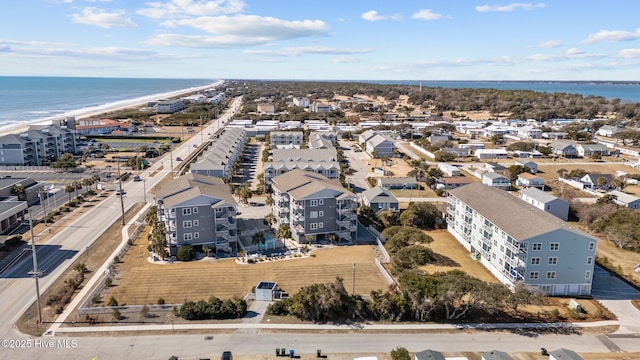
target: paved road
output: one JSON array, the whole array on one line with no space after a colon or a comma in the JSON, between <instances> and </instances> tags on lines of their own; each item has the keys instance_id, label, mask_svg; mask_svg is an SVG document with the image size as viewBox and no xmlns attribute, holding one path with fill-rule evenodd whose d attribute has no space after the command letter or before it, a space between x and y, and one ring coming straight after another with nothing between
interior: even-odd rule
<instances>
[{"instance_id":1,"label":"paved road","mask_svg":"<svg viewBox=\"0 0 640 360\"><path fill-rule=\"evenodd\" d=\"M619 317L620 326L616 334L629 334L631 333L640 334L640 311L631 304L631 299L636 299L640 298L640 292L623 281L609 273L597 265L594 269L592 295L608 309Z\"/></svg>"},{"instance_id":2,"label":"paved road","mask_svg":"<svg viewBox=\"0 0 640 360\"><path fill-rule=\"evenodd\" d=\"M369 165L365 162L371 158L363 151L359 152L355 152L351 146L357 142L351 141L339 140L337 144L344 149L344 157L349 161L349 165L352 170L351 174L345 176L346 182L353 184L355 193L360 193L370 188L369 184L367 183L366 178L369 172Z\"/></svg>"}]
</instances>

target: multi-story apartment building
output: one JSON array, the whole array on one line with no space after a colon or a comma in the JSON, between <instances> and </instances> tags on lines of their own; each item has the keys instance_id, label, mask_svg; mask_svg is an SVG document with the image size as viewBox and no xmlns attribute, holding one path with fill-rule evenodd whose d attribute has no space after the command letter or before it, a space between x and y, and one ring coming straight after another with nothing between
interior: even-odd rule
<instances>
[{"instance_id":1,"label":"multi-story apartment building","mask_svg":"<svg viewBox=\"0 0 640 360\"><path fill-rule=\"evenodd\" d=\"M335 148L328 149L273 149L272 162L264 162L264 178L266 187L270 186L274 177L284 174L295 169L299 169L320 174L329 179L338 179L340 175L340 166L337 160L337 152Z\"/></svg>"},{"instance_id":2,"label":"multi-story apartment building","mask_svg":"<svg viewBox=\"0 0 640 360\"><path fill-rule=\"evenodd\" d=\"M187 245L198 246L207 245L215 249L217 256L223 257L236 255L238 238L236 217L237 211L237 203L233 197L228 186L219 178L188 173L183 176L173 179L158 189L155 198L158 209L158 216L165 225L166 231L166 239L172 256L176 254L179 247Z\"/></svg>"},{"instance_id":3,"label":"multi-story apartment building","mask_svg":"<svg viewBox=\"0 0 640 360\"><path fill-rule=\"evenodd\" d=\"M223 178L225 178L229 176L235 162L241 154L247 139L247 134L244 128L227 128L218 138L213 141L211 145L202 155L197 161L190 165L190 172L192 173Z\"/></svg>"},{"instance_id":4,"label":"multi-story apartment building","mask_svg":"<svg viewBox=\"0 0 640 360\"><path fill-rule=\"evenodd\" d=\"M306 97L294 97L293 99L293 103L296 107L297 106L305 108L309 106L310 104L310 99Z\"/></svg>"},{"instance_id":5,"label":"multi-story apartment building","mask_svg":"<svg viewBox=\"0 0 640 360\"><path fill-rule=\"evenodd\" d=\"M11 134L0 136L0 164L7 165L41 165L48 161L56 161L63 153L77 153L76 132L73 128L67 128L56 125L37 126L33 125L25 132L18 134Z\"/></svg>"},{"instance_id":6,"label":"multi-story apartment building","mask_svg":"<svg viewBox=\"0 0 640 360\"><path fill-rule=\"evenodd\" d=\"M272 131L269 133L270 137L270 144L271 148L284 149L290 149L294 148L299 149L303 141L303 131Z\"/></svg>"},{"instance_id":7,"label":"multi-story apartment building","mask_svg":"<svg viewBox=\"0 0 640 360\"><path fill-rule=\"evenodd\" d=\"M337 243L351 243L356 240L357 226L357 219L356 212L358 199L354 194L342 187L338 180L327 178L319 174L296 169L272 179L273 183L273 198L275 202L273 210L277 220L277 225L286 224L290 226L293 238L298 242L317 241L331 241L333 236Z\"/></svg>"},{"instance_id":8,"label":"multi-story apartment building","mask_svg":"<svg viewBox=\"0 0 640 360\"><path fill-rule=\"evenodd\" d=\"M169 99L167 100L159 100L153 104L153 108L156 113L163 114L171 114L182 110L185 108L184 101L177 99Z\"/></svg>"},{"instance_id":9,"label":"multi-story apartment building","mask_svg":"<svg viewBox=\"0 0 640 360\"><path fill-rule=\"evenodd\" d=\"M554 216L533 207L509 193L477 182L449 191L449 205L447 211L448 231L494 275L506 285L511 286L518 282L537 287L546 293L553 296L590 295L594 267L597 239L568 225Z\"/></svg>"}]
</instances>

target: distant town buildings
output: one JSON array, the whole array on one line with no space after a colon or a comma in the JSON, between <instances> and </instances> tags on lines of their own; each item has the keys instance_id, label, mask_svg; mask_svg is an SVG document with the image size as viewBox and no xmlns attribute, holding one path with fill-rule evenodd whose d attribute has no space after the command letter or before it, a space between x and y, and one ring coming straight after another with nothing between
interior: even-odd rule
<instances>
[{"instance_id":1,"label":"distant town buildings","mask_svg":"<svg viewBox=\"0 0 640 360\"><path fill-rule=\"evenodd\" d=\"M57 125L31 125L27 131L17 134L8 134L0 137L0 165L40 165L57 160L62 154L67 153L75 154L77 151L77 135L75 129L75 123L71 120L70 127Z\"/></svg>"},{"instance_id":2,"label":"distant town buildings","mask_svg":"<svg viewBox=\"0 0 640 360\"><path fill-rule=\"evenodd\" d=\"M184 102L180 99L167 99L165 100L159 100L153 103L152 102L153 109L156 113L161 114L172 114L179 111L183 110L185 107Z\"/></svg>"}]
</instances>

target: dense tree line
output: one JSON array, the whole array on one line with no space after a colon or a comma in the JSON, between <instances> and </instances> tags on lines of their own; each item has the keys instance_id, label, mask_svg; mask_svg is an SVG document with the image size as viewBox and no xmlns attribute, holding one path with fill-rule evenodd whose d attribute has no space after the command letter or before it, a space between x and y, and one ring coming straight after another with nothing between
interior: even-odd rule
<instances>
[{"instance_id":1,"label":"dense tree line","mask_svg":"<svg viewBox=\"0 0 640 360\"><path fill-rule=\"evenodd\" d=\"M239 299L230 299L220 300L218 297L211 296L208 301L200 300L196 302L187 300L176 310L176 315L187 320L224 319L230 319L241 318L245 316L247 312L247 304L245 300Z\"/></svg>"}]
</instances>

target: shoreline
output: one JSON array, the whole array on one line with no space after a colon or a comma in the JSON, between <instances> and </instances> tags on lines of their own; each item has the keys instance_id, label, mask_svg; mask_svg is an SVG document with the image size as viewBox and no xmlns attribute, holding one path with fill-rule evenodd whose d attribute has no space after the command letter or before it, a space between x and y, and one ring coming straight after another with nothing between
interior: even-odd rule
<instances>
[{"instance_id":1,"label":"shoreline","mask_svg":"<svg viewBox=\"0 0 640 360\"><path fill-rule=\"evenodd\" d=\"M159 93L131 99L118 101L99 105L82 109L71 110L61 114L33 120L25 121L19 124L12 124L5 127L0 127L0 136L11 134L18 134L27 130L31 125L48 125L52 124L52 120L68 117L75 117L76 120L89 118L107 114L111 112L132 108L140 107L145 105L150 101L168 98L172 98L202 90L219 86L223 84L225 80L219 80L215 82L204 86L194 87L178 90L163 93Z\"/></svg>"}]
</instances>

